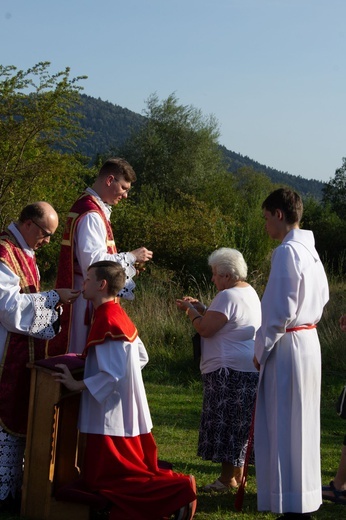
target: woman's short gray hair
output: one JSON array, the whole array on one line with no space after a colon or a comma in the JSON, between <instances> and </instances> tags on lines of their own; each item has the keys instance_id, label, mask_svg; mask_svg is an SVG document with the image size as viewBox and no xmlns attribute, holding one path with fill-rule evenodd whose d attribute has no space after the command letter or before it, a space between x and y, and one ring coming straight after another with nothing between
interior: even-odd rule
<instances>
[{"instance_id":1,"label":"woman's short gray hair","mask_svg":"<svg viewBox=\"0 0 346 520\"><path fill-rule=\"evenodd\" d=\"M214 251L208 258L208 263L211 267L215 267L217 274L223 275L230 274L234 279L239 280L245 280L247 276L247 265L242 254L237 249L227 248L223 247Z\"/></svg>"}]
</instances>

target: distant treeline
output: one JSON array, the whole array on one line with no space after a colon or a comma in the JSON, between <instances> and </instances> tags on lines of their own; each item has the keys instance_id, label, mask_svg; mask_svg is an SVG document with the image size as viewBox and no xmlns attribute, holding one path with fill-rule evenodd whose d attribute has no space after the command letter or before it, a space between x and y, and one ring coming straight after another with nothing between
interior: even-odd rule
<instances>
[{"instance_id":1,"label":"distant treeline","mask_svg":"<svg viewBox=\"0 0 346 520\"><path fill-rule=\"evenodd\" d=\"M265 284L272 249L277 245L265 234L261 203L271 190L283 185L290 186L303 194L305 209L302 226L314 230L318 250L332 273L343 274L345 270L346 231L345 162L327 185L278 172L277 182L273 176L276 171L227 150L219 145L219 124L213 116L206 116L194 107L181 105L174 94L161 101L155 94L149 98L143 116L81 94L81 78L71 78L69 69L53 74L49 72L50 63L42 62L27 71L19 71L14 67L0 67L0 226L4 226L17 217L23 205L36 200L48 200L59 213L61 225L52 243L38 253L43 279L54 279L63 225L71 204L83 189L92 183L101 162L110 155L121 155L131 163L138 177L129 198L114 209L112 217L117 246L120 251L131 250L143 245L154 251L154 266L162 279L178 280L187 285L193 280L200 282L210 278L206 257L216 248L226 246L241 250L248 263L250 276L258 286ZM314 186L319 186L319 194L314 192Z\"/></svg>"},{"instance_id":2,"label":"distant treeline","mask_svg":"<svg viewBox=\"0 0 346 520\"><path fill-rule=\"evenodd\" d=\"M138 132L145 123L145 117L127 109L111 103L82 94L79 110L84 116L80 124L87 132L86 136L79 140L78 147L80 152L94 161L99 154L106 155L111 151L123 145L125 141ZM300 176L296 176L269 167L238 153L229 150L225 147L220 145L227 169L230 173L235 173L244 167L251 168L258 172L263 173L275 184L283 184L290 185L304 196L311 196L321 201L324 183L313 179L309 180Z\"/></svg>"}]
</instances>

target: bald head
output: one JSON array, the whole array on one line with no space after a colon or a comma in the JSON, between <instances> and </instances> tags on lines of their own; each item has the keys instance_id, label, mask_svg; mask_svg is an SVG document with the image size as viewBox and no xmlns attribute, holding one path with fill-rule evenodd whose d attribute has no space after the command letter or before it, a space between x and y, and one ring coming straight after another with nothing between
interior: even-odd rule
<instances>
[{"instance_id":1,"label":"bald head","mask_svg":"<svg viewBox=\"0 0 346 520\"><path fill-rule=\"evenodd\" d=\"M20 214L19 218L19 222L23 223L28 220L35 219L39 221L47 216L49 219L58 221L58 216L56 212L52 206L48 203L44 201L39 201L28 205L24 207Z\"/></svg>"},{"instance_id":2,"label":"bald head","mask_svg":"<svg viewBox=\"0 0 346 520\"><path fill-rule=\"evenodd\" d=\"M57 213L51 205L44 201L39 201L28 205L23 209L19 217L17 226L22 235L29 246L30 247L35 250L47 243L49 243L51 237L57 229L59 221Z\"/></svg>"}]
</instances>

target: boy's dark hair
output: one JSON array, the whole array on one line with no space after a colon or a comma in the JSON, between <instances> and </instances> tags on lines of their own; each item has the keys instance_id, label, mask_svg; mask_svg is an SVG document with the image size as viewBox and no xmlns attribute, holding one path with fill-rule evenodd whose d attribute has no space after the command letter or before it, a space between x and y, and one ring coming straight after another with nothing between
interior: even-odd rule
<instances>
[{"instance_id":1,"label":"boy's dark hair","mask_svg":"<svg viewBox=\"0 0 346 520\"><path fill-rule=\"evenodd\" d=\"M106 161L101 167L99 171L98 175L102 177L110 175L116 175L123 176L124 180L132 183L136 181L136 175L131 165L124 159L119 157L114 157L116 158L111 158Z\"/></svg>"},{"instance_id":2,"label":"boy's dark hair","mask_svg":"<svg viewBox=\"0 0 346 520\"><path fill-rule=\"evenodd\" d=\"M295 192L287 188L279 188L271 193L264 201L262 204L262 209L269 211L273 215L278 208L284 213L287 224L294 224L300 222L303 214L303 203L301 197Z\"/></svg>"},{"instance_id":3,"label":"boy's dark hair","mask_svg":"<svg viewBox=\"0 0 346 520\"><path fill-rule=\"evenodd\" d=\"M91 269L95 269L95 274L97 281L106 280L108 288L107 292L108 296L112 296L116 297L117 295L125 285L126 277L125 271L119 263L111 261L105 260L103 261L99 261L94 263L89 266L88 271Z\"/></svg>"}]
</instances>

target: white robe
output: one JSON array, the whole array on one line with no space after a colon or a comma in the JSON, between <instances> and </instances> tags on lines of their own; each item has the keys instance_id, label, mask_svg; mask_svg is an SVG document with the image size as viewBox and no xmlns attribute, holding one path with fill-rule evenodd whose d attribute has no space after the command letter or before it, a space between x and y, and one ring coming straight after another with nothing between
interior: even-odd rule
<instances>
[{"instance_id":1,"label":"white robe","mask_svg":"<svg viewBox=\"0 0 346 520\"><path fill-rule=\"evenodd\" d=\"M133 342L108 340L101 344L89 347L85 365L84 382L87 387L82 393L79 422L79 431L87 433L108 435L112 436L131 437L151 432L152 423L141 371L148 361L148 356L142 341L137 337Z\"/></svg>"},{"instance_id":2,"label":"white robe","mask_svg":"<svg viewBox=\"0 0 346 520\"><path fill-rule=\"evenodd\" d=\"M314 246L314 237L311 231L295 229L289 232L282 243L273 253L271 270L268 282L262 301L262 324L256 335L255 354L261 365L256 411L255 434L255 451L258 506L259 511L271 510L276 513L292 512L305 513L316 511L321 503L320 436L320 410L321 364L320 345L316 329L304 330L285 333L286 328L318 323L329 297L328 282L321 262Z\"/></svg>"},{"instance_id":3,"label":"white robe","mask_svg":"<svg viewBox=\"0 0 346 520\"><path fill-rule=\"evenodd\" d=\"M87 212L78 222L74 238L74 249L79 265L81 269L82 275L75 274L74 281L74 289L82 291L83 281L86 276L87 270L92 263L103 260L108 260L120 263L126 272L127 278L125 287L119 295L126 299L134 299L133 291L135 284L132 278L137 273L133 265L137 259L130 252L124 253L109 254L106 247L107 233L103 220L97 212ZM75 302L73 307L70 340L68 348L68 352L82 353L85 347L90 326L84 324L85 314L88 303L81 294ZM111 210L109 206L103 203L95 191L88 187L87 192L96 197L107 219L110 219Z\"/></svg>"}]
</instances>

